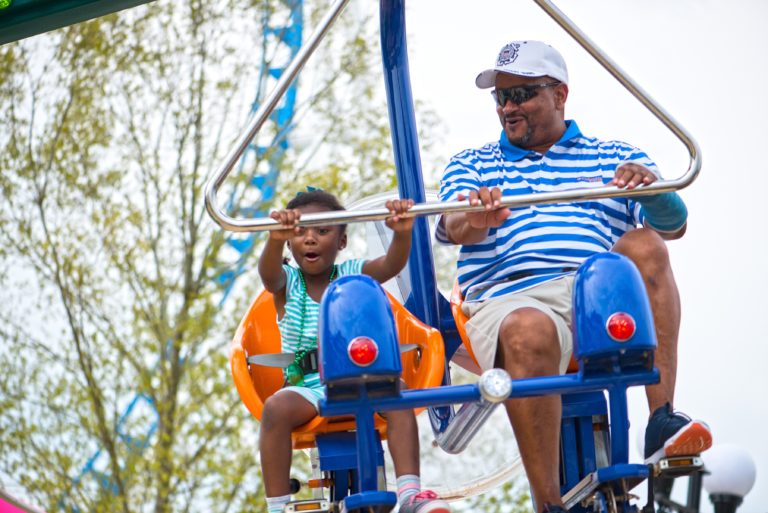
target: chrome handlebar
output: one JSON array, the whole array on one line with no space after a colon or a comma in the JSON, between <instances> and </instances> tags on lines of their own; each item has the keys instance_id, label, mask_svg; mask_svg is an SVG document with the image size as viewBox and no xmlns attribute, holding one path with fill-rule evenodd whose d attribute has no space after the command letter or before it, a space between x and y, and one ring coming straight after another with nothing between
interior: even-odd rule
<instances>
[{"instance_id":1,"label":"chrome handlebar","mask_svg":"<svg viewBox=\"0 0 768 513\"><path fill-rule=\"evenodd\" d=\"M502 199L501 206L511 207L572 201L581 201L617 197L629 197L675 191L690 185L698 175L701 167L700 150L697 143L683 127L678 123L577 27L549 0L533 0L545 11L632 94L686 146L690 159L688 170L680 178L661 181L631 190L614 187L603 187L521 195ZM271 218L238 219L230 217L217 204L217 192L254 137L275 108L293 80L350 0L337 0L321 21L318 27L302 47L288 66L275 87L241 135L221 166L207 182L204 193L206 207L209 214L223 229L235 232L267 231L284 228ZM307 214L301 217L300 226L324 225L383 220L390 214L384 206L375 209ZM407 215L420 216L460 212L482 211L484 206L471 206L468 201L453 201L416 204Z\"/></svg>"}]
</instances>

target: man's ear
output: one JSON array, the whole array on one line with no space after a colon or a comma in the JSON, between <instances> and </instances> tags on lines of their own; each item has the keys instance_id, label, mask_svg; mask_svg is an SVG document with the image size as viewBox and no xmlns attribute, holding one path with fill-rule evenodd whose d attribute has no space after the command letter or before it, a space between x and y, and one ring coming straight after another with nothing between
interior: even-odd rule
<instances>
[{"instance_id":1,"label":"man's ear","mask_svg":"<svg viewBox=\"0 0 768 513\"><path fill-rule=\"evenodd\" d=\"M559 110L563 110L566 102L569 90L567 84L562 84L555 89L555 96L556 106Z\"/></svg>"},{"instance_id":2,"label":"man's ear","mask_svg":"<svg viewBox=\"0 0 768 513\"><path fill-rule=\"evenodd\" d=\"M339 240L339 245L337 249L342 250L346 247L347 243L347 234L346 232L341 235L341 236Z\"/></svg>"}]
</instances>

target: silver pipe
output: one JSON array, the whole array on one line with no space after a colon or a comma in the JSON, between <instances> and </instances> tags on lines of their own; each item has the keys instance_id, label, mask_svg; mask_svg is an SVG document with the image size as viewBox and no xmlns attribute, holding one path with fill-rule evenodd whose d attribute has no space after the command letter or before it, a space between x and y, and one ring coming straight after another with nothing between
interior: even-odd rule
<instances>
[{"instance_id":1,"label":"silver pipe","mask_svg":"<svg viewBox=\"0 0 768 513\"><path fill-rule=\"evenodd\" d=\"M669 182L680 186L675 190L689 186L698 175L701 167L701 153L698 144L682 126L656 102L624 71L609 57L561 11L549 0L533 0L570 35L597 61L677 137L687 147L690 157L689 168L681 178Z\"/></svg>"},{"instance_id":2,"label":"silver pipe","mask_svg":"<svg viewBox=\"0 0 768 513\"><path fill-rule=\"evenodd\" d=\"M500 201L501 207L515 207L571 201L586 201L603 198L640 196L675 191L687 186L689 182L680 179L660 181L631 190L621 189L615 186L528 194L504 197ZM323 212L302 215L298 226L330 225L383 220L391 214L384 206L377 208L358 210ZM407 216L422 216L461 212L476 212L483 211L485 207L469 205L469 200L463 201L439 202L429 202L415 205L408 211ZM220 222L223 228L234 232L268 231L286 228L272 218L240 219L227 218L227 224Z\"/></svg>"},{"instance_id":3,"label":"silver pipe","mask_svg":"<svg viewBox=\"0 0 768 513\"><path fill-rule=\"evenodd\" d=\"M500 206L513 207L571 201L584 201L617 197L630 197L676 191L688 186L697 177L701 167L701 157L698 145L683 127L677 122L603 52L549 0L533 0L544 10L669 129L684 143L690 155L689 169L680 178L661 181L631 190L621 189L617 187L604 187L522 195L503 199ZM338 0L322 20L319 26L289 65L273 91L259 110L222 166L207 183L205 189L206 208L213 219L225 230L236 232L269 231L284 228L271 218L235 219L226 215L217 205L216 196L218 189L291 83L349 0ZM384 220L390 213L382 207L377 209L309 214L302 217L299 226L308 226ZM448 213L482 211L482 206L470 206L468 201L461 202L456 201L417 204L411 209L409 215L422 216Z\"/></svg>"},{"instance_id":4,"label":"silver pipe","mask_svg":"<svg viewBox=\"0 0 768 513\"><path fill-rule=\"evenodd\" d=\"M502 402L508 398L512 390L512 381L507 372L502 369L490 369L482 374L478 383L482 400L464 404L456 414L444 431L436 435L435 441L446 453L457 454L464 450L493 412Z\"/></svg>"},{"instance_id":5,"label":"silver pipe","mask_svg":"<svg viewBox=\"0 0 768 513\"><path fill-rule=\"evenodd\" d=\"M320 22L315 31L308 40L299 50L280 77L274 89L260 107L247 127L241 134L234 147L227 156L223 164L206 183L204 192L206 208L209 214L222 228L232 231L259 231L236 229L237 221L227 215L218 205L216 196L219 188L247 148L251 141L274 110L294 79L325 36L332 25L350 0L337 0Z\"/></svg>"}]
</instances>

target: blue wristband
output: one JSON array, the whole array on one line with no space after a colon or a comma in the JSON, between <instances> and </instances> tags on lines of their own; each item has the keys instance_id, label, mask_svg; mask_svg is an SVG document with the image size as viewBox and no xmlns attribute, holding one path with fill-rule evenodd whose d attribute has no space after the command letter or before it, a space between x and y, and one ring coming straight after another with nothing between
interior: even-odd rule
<instances>
[{"instance_id":1,"label":"blue wristband","mask_svg":"<svg viewBox=\"0 0 768 513\"><path fill-rule=\"evenodd\" d=\"M650 227L659 231L670 232L675 232L682 228L685 224L687 219L687 209L681 197L677 193L671 192L656 195L642 196L638 196L637 200L642 206L641 212L644 215L645 221Z\"/></svg>"}]
</instances>

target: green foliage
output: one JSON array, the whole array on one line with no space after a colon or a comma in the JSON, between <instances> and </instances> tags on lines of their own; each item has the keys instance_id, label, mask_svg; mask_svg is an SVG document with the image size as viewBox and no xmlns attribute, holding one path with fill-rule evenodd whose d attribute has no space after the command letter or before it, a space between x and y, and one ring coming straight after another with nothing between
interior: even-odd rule
<instances>
[{"instance_id":1,"label":"green foliage","mask_svg":"<svg viewBox=\"0 0 768 513\"><path fill-rule=\"evenodd\" d=\"M241 405L228 371L226 344L257 283L244 283L220 310L220 291L212 279L223 264L224 236L205 214L202 191L207 175L220 164L247 116L261 69L271 61L274 42L262 47L262 14L285 15L287 7L279 2L234 1L158 1L0 48L0 165L4 171L0 176L0 260L4 286L0 336L0 366L5 369L0 392L0 486L10 487L51 512L66 506L89 512L262 512L263 496L255 442L258 426ZM344 200L395 187L395 182L374 25L367 18L345 17L328 47L309 63L302 84L291 150L282 159L280 193L292 197L296 185L310 183L339 193ZM266 154L221 191L239 205L249 200L245 183L264 166ZM96 467L110 482L103 488L93 472L72 483L98 449ZM130 400L140 392L142 400L124 424L120 419ZM136 449L130 440L141 443L153 423L157 427L144 449ZM310 21L328 7L319 1L311 5ZM259 137L275 136L267 129Z\"/></svg>"},{"instance_id":2,"label":"green foliage","mask_svg":"<svg viewBox=\"0 0 768 513\"><path fill-rule=\"evenodd\" d=\"M530 493L527 486L527 482L523 479L513 479L490 491L458 502L453 505L454 511L479 512L510 513L528 513L532 510Z\"/></svg>"}]
</instances>

